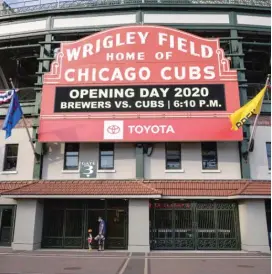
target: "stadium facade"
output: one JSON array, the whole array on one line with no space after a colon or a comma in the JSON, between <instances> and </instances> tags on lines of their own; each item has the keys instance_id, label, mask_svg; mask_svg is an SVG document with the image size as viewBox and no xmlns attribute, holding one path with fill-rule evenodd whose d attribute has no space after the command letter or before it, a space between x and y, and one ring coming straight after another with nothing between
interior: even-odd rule
<instances>
[{"instance_id":1,"label":"stadium facade","mask_svg":"<svg viewBox=\"0 0 272 274\"><path fill-rule=\"evenodd\" d=\"M152 250L237 250L270 252L271 212L271 185L270 181L271 163L271 92L266 93L254 137L254 146L247 152L254 119L247 121L239 131L232 131L228 116L234 111L254 97L263 87L271 68L271 35L270 0L200 1L141 0L79 1L43 3L29 2L0 3L0 90L11 88L10 78L18 91L24 117L12 132L12 136L6 139L4 130L0 134L0 246L9 246L14 250L31 250L39 248L87 248L87 231L89 227L97 234L98 216L103 216L107 225L106 248L128 250L134 252L148 252ZM9 104L0 106L0 123L2 127Z\"/></svg>"}]
</instances>

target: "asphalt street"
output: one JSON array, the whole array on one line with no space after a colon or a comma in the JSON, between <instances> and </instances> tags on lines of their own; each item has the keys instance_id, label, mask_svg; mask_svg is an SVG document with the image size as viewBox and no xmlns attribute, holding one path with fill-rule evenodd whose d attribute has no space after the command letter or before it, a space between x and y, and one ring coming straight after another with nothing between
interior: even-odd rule
<instances>
[{"instance_id":1,"label":"asphalt street","mask_svg":"<svg viewBox=\"0 0 272 274\"><path fill-rule=\"evenodd\" d=\"M32 252L13 252L9 251L5 252L0 250L0 274L169 274L266 274L271 274L271 269L270 254L256 254L239 252L235 253L207 253L195 252L173 253L159 252L143 253L111 252L107 251L101 252L94 250L90 252L84 251L49 251L43 250Z\"/></svg>"}]
</instances>

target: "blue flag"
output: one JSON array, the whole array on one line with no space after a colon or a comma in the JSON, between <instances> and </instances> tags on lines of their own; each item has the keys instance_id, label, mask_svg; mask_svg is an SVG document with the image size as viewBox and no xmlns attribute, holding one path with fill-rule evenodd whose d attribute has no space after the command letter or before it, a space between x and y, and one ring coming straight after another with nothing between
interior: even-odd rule
<instances>
[{"instance_id":1,"label":"blue flag","mask_svg":"<svg viewBox=\"0 0 272 274\"><path fill-rule=\"evenodd\" d=\"M11 136L12 129L15 127L22 117L23 113L19 102L17 93L16 93L14 89L10 105L4 122L3 127L2 129L6 131L6 139Z\"/></svg>"}]
</instances>

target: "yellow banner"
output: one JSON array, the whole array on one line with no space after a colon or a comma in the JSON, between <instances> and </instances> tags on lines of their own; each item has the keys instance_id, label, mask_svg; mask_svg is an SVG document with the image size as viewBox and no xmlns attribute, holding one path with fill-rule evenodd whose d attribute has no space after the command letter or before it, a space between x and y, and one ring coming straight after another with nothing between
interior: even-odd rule
<instances>
[{"instance_id":1,"label":"yellow banner","mask_svg":"<svg viewBox=\"0 0 272 274\"><path fill-rule=\"evenodd\" d=\"M242 127L245 122L254 114L259 114L261 110L263 98L265 94L267 87L266 85L256 96L242 107L236 111L230 116L230 120L232 124L232 130L237 130Z\"/></svg>"}]
</instances>

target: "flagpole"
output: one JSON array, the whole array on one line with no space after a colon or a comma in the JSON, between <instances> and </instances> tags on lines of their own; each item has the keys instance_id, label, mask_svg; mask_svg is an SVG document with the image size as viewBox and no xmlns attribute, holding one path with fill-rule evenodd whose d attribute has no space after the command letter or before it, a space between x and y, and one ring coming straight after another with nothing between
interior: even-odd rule
<instances>
[{"instance_id":1,"label":"flagpole","mask_svg":"<svg viewBox=\"0 0 272 274\"><path fill-rule=\"evenodd\" d=\"M261 110L260 111L258 114L257 113L254 121L252 132L249 140L247 151L247 154L251 149L251 144L255 134L256 130L257 127L256 127L259 116L260 116ZM269 82L270 78L270 74L268 74L265 85L266 89L267 87L267 86ZM264 97L264 95L263 98L261 100L261 106L262 108Z\"/></svg>"},{"instance_id":2,"label":"flagpole","mask_svg":"<svg viewBox=\"0 0 272 274\"><path fill-rule=\"evenodd\" d=\"M34 154L36 160L38 160L37 155L35 151L35 148L33 143L32 140L27 124L26 120L24 116L24 114L22 114L22 120L28 136L29 140L30 143ZM13 90L15 90L15 88L12 80L10 77L9 81L10 79L10 83Z\"/></svg>"}]
</instances>

